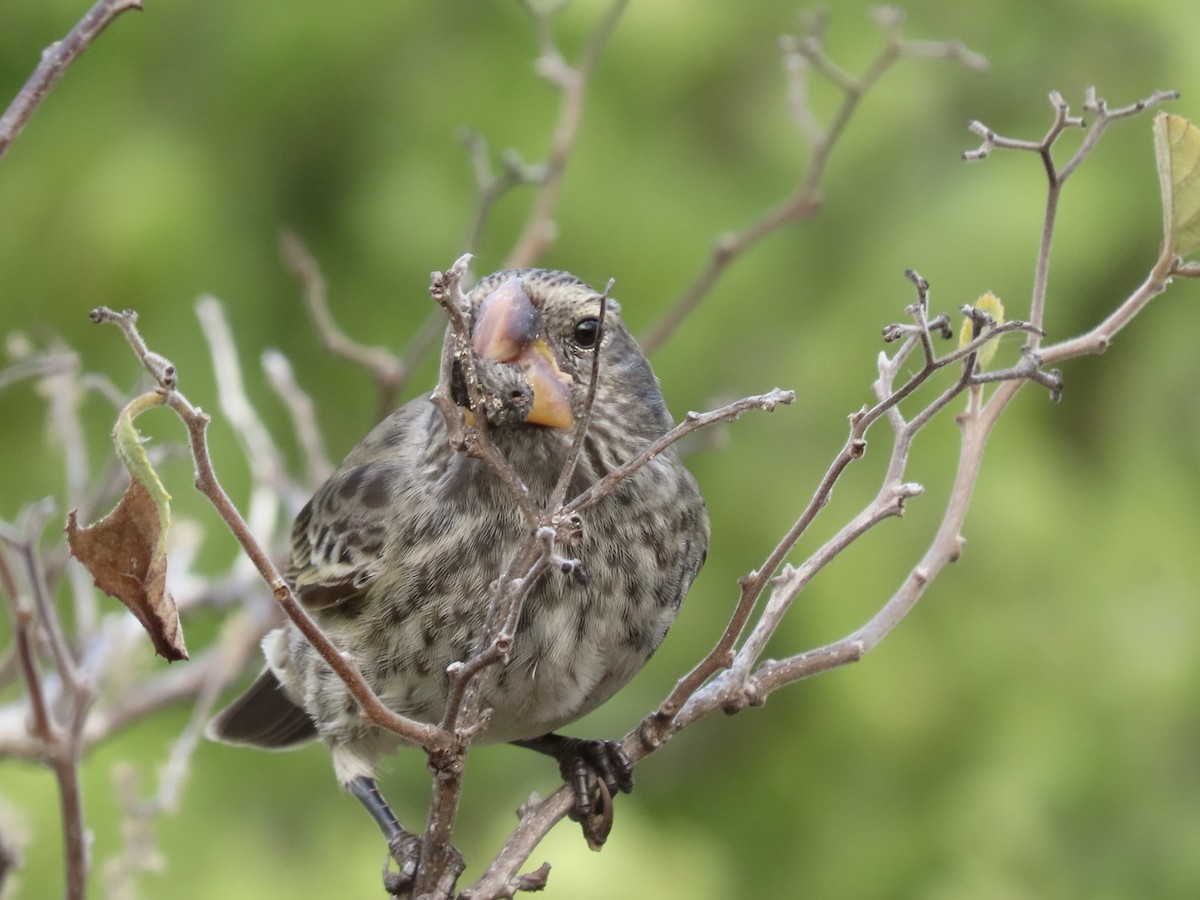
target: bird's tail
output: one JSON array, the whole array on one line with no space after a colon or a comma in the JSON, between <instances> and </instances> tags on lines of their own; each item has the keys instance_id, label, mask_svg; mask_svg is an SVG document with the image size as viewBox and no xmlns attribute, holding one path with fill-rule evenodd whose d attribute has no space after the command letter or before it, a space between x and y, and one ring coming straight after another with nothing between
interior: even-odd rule
<instances>
[{"instance_id":1,"label":"bird's tail","mask_svg":"<svg viewBox=\"0 0 1200 900\"><path fill-rule=\"evenodd\" d=\"M253 746L261 749L278 750L290 749L315 739L318 735L315 723L305 710L288 697L276 676L270 668L266 668L247 689L209 723L205 733L209 739L224 743Z\"/></svg>"}]
</instances>

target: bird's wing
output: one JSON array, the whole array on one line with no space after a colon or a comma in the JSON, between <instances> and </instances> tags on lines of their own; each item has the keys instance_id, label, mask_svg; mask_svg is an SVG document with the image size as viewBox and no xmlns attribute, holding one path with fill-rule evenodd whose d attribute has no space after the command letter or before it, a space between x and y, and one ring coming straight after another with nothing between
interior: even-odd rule
<instances>
[{"instance_id":1,"label":"bird's wing","mask_svg":"<svg viewBox=\"0 0 1200 900\"><path fill-rule=\"evenodd\" d=\"M340 480L327 482L298 516L292 532L292 554L288 578L301 603L311 611L344 603L361 595L373 577L378 560L383 551L383 533L377 526L365 521L358 511L337 500ZM345 512L345 516L329 515L340 507Z\"/></svg>"},{"instance_id":2,"label":"bird's wing","mask_svg":"<svg viewBox=\"0 0 1200 900\"><path fill-rule=\"evenodd\" d=\"M311 611L344 604L362 596L380 568L390 532L403 531L403 509L396 497L410 490L416 461L410 458L412 447L423 446L422 427L427 421L409 404L381 423L350 455L300 512L293 526L291 554L288 579L302 604Z\"/></svg>"}]
</instances>

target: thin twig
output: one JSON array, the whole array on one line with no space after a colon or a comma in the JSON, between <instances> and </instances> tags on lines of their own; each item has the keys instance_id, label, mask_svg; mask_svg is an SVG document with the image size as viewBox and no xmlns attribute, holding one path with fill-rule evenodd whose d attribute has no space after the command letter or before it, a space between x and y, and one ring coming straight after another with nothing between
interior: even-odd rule
<instances>
[{"instance_id":1,"label":"thin twig","mask_svg":"<svg viewBox=\"0 0 1200 900\"><path fill-rule=\"evenodd\" d=\"M413 371L413 361L406 363L386 348L368 346L351 339L338 325L329 307L327 296L327 286L318 264L300 237L292 232L284 232L280 238L281 251L286 264L303 288L306 306L322 343L329 352L364 368L373 376L380 393L380 417L394 406L396 395Z\"/></svg>"},{"instance_id":2,"label":"thin twig","mask_svg":"<svg viewBox=\"0 0 1200 900\"><path fill-rule=\"evenodd\" d=\"M776 388L764 394L746 397L706 413L688 412L681 423L654 442L642 452L616 468L571 500L563 509L568 514L581 512L593 506L614 491L622 480L690 433L718 422L730 422L736 420L744 412L751 409L761 409L770 412L779 404L791 404L795 398L795 392Z\"/></svg>"},{"instance_id":3,"label":"thin twig","mask_svg":"<svg viewBox=\"0 0 1200 900\"><path fill-rule=\"evenodd\" d=\"M442 747L447 740L439 728L399 715L384 705L366 682L354 661L333 645L299 602L222 487L213 469L207 446L206 430L211 418L193 405L176 389L177 376L173 365L147 349L136 328L136 314L129 310L120 314L101 306L91 312L92 322L107 322L118 326L143 364L157 378L167 406L176 412L186 425L196 473L195 485L214 507L264 580L279 606L347 687L361 707L364 720L398 734L411 742L429 749Z\"/></svg>"},{"instance_id":4,"label":"thin twig","mask_svg":"<svg viewBox=\"0 0 1200 900\"><path fill-rule=\"evenodd\" d=\"M143 8L140 0L98 0L62 40L55 42L43 52L41 61L0 119L0 159L4 156L8 149L54 85L67 69L115 18L127 10Z\"/></svg>"},{"instance_id":5,"label":"thin twig","mask_svg":"<svg viewBox=\"0 0 1200 900\"><path fill-rule=\"evenodd\" d=\"M210 351L217 387L218 401L225 418L233 428L251 472L251 491L247 516L248 525L254 534L275 534L280 514L281 499L290 499L289 507L305 502L299 497L308 493L296 485L288 475L282 454L249 400L245 388L232 330L220 301L210 295L203 295L196 301L195 311Z\"/></svg>"},{"instance_id":6,"label":"thin twig","mask_svg":"<svg viewBox=\"0 0 1200 900\"><path fill-rule=\"evenodd\" d=\"M93 747L153 712L187 700L195 700L213 683L226 684L244 670L245 665L258 649L260 640L267 629L277 623L264 621L262 616L239 610L223 621L219 638L201 653L192 658L185 667L172 667L158 673L129 690L96 705L88 719L83 736L85 749Z\"/></svg>"},{"instance_id":7,"label":"thin twig","mask_svg":"<svg viewBox=\"0 0 1200 900\"><path fill-rule=\"evenodd\" d=\"M20 361L0 371L0 390L21 380L33 378L41 378L70 373L77 373L79 368L78 354L72 353L51 353L49 354L39 354Z\"/></svg>"},{"instance_id":8,"label":"thin twig","mask_svg":"<svg viewBox=\"0 0 1200 900\"><path fill-rule=\"evenodd\" d=\"M907 56L954 60L975 69L986 64L982 57L955 43L920 42L912 46L899 35L900 16L885 8L876 16L884 35L884 46L863 74L855 79L834 63L824 52L822 20L809 20L811 30L806 34L783 41L785 70L789 77L789 105L809 145L810 157L795 189L789 196L738 232L721 236L714 245L705 266L640 342L648 355L663 345L698 305L706 298L729 265L759 242L793 220L812 217L819 211L821 200L820 188L832 153L863 98L898 60ZM810 66L842 91L843 99L825 129L818 126L808 107L806 73Z\"/></svg>"},{"instance_id":9,"label":"thin twig","mask_svg":"<svg viewBox=\"0 0 1200 900\"><path fill-rule=\"evenodd\" d=\"M770 692L791 682L856 660L879 644L915 604L943 567L962 553L961 531L987 440L1001 412L1027 381L1036 381L1055 391L1061 388L1061 376L1041 369L1044 364L1088 352L1102 352L1113 334L1126 324L1150 299L1162 291L1181 264L1163 251L1144 284L1106 319L1082 337L1048 347L1040 355L1026 348L1020 363L1010 369L986 373L975 372L975 355L984 343L1012 330L1038 336L1041 330L1020 321L984 328L975 340L953 352L927 361L926 367L941 367L961 358L964 369L957 382L929 403L908 423L896 417L897 431L884 487L867 509L799 568L787 567L773 583L772 598L727 674L712 679L688 698L686 690L700 680L693 678L671 695L669 712L686 698L670 727L680 729L717 708L731 710L763 702ZM1001 382L986 405L973 404L959 419L962 430L960 457L945 515L925 555L892 596L864 626L837 642L781 660L762 663L749 674L786 609L824 562L838 554L864 520L894 504L897 512L912 487L900 483L911 442L927 422L965 388L992 380ZM889 384L899 369L894 360L881 359L879 391L890 390L889 399L905 392L906 386L892 392ZM1056 102L1056 117L1047 151L1059 134L1072 124L1064 103ZM1140 111L1168 96L1162 91L1148 100L1119 111L1121 117ZM909 310L922 320L927 283L913 275L922 299ZM910 334L906 348L923 344L916 334ZM659 742L670 734L660 727L652 733ZM1053 230L1053 217L1047 217L1047 228ZM1048 239L1040 252L1049 254Z\"/></svg>"},{"instance_id":10,"label":"thin twig","mask_svg":"<svg viewBox=\"0 0 1200 900\"><path fill-rule=\"evenodd\" d=\"M487 141L482 135L472 129L463 129L459 136L467 152L476 185L476 202L471 217L463 247L464 252L477 254L483 241L484 233L494 205L499 198L515 187L521 185L544 185L551 169L545 164L530 165L524 162L516 150L510 148L499 155L499 171L492 170Z\"/></svg>"},{"instance_id":11,"label":"thin twig","mask_svg":"<svg viewBox=\"0 0 1200 900\"><path fill-rule=\"evenodd\" d=\"M85 828L79 768L82 755L82 731L94 694L90 681L82 675L50 595L38 549L39 538L52 508L50 504L43 503L27 509L16 529L0 522L0 538L20 557L36 620L48 641L60 685L60 695L55 714L45 696L43 681L29 640L24 642L22 667L33 710L35 727L42 731L33 735L39 746L40 758L53 771L58 785L60 817L63 829L65 890L66 900L83 900L89 871L88 835ZM26 638L32 633L33 621L17 604L14 581L9 576L4 589L12 593L18 628L23 621Z\"/></svg>"},{"instance_id":12,"label":"thin twig","mask_svg":"<svg viewBox=\"0 0 1200 900\"><path fill-rule=\"evenodd\" d=\"M314 490L327 479L333 470L317 420L315 407L311 397L301 388L296 380L291 363L283 353L274 349L268 349L262 353L261 364L274 390L283 402L289 413L297 442L303 454L306 475L305 482L308 487Z\"/></svg>"},{"instance_id":13,"label":"thin twig","mask_svg":"<svg viewBox=\"0 0 1200 900\"><path fill-rule=\"evenodd\" d=\"M29 702L29 717L27 729L31 735L44 742L55 739L54 726L49 714L37 665L33 636L35 613L29 602L20 591L3 547L0 545L0 587L8 595L13 615L15 656Z\"/></svg>"},{"instance_id":14,"label":"thin twig","mask_svg":"<svg viewBox=\"0 0 1200 900\"><path fill-rule=\"evenodd\" d=\"M88 495L89 468L87 456L87 444L80 418L80 406L86 392L77 364L73 369L47 376L45 386L49 401L49 421L63 451L65 496L67 508L86 511ZM77 643L86 644L96 630L99 613L96 593L86 570L80 566L70 566L66 573L70 584L74 618L74 636Z\"/></svg>"},{"instance_id":15,"label":"thin twig","mask_svg":"<svg viewBox=\"0 0 1200 900\"><path fill-rule=\"evenodd\" d=\"M739 598L730 621L714 649L678 683L662 704L622 741L623 748L635 761L658 749L674 734L720 708L730 712L763 702L770 692L787 683L859 659L889 633L920 598L933 575L962 551L959 534L990 430L998 413L963 418L963 447L948 510L929 551L894 596L860 629L841 641L776 662L757 663L793 601L816 574L877 523L902 513L906 501L923 490L920 485L902 480L912 442L933 416L974 383L976 353L985 344L1007 333L1031 330L1021 321L984 329L970 344L940 356L933 348L930 328L950 337L947 318L927 316L928 283L914 272L909 275L918 289L918 300L907 309L916 322L907 339L891 358L881 353L876 404L850 416L851 433L802 514L760 567L741 580ZM800 566L777 568L829 499L834 486L850 463L864 454L868 427L885 416L895 428L892 452L883 483L874 499ZM501 896L538 843L571 807L570 791L565 786L545 800L526 806L507 844L481 878L463 896ZM937 371L959 362L962 374L907 423L897 412L898 406ZM902 363L918 347L923 347L923 368L898 387L892 387ZM736 646L766 585L772 587L770 599L739 651ZM1014 367L1002 387L1013 392L1033 375ZM592 503L597 499L586 492L579 498ZM893 327L884 334L899 335Z\"/></svg>"},{"instance_id":16,"label":"thin twig","mask_svg":"<svg viewBox=\"0 0 1200 900\"><path fill-rule=\"evenodd\" d=\"M573 444L547 507L538 509L511 465L491 442L468 334L469 301L460 286L470 258L464 255L446 272L433 272L430 293L445 311L450 322L439 382L431 398L444 417L451 446L483 460L508 488L532 527L532 534L495 585L486 628L470 658L452 666L448 672L451 688L441 728L446 733L462 733L462 743L430 754L430 765L438 774L423 843L425 853L416 877L416 890L428 889L446 874L446 867L458 865L457 856L447 853L460 794L462 766L470 738L481 724L473 685L482 669L505 661L525 598L550 563L570 574L578 570L577 562L561 559L554 553L559 527L569 529L579 513L612 492L623 478L647 463L681 437L706 425L734 419L748 408L772 409L779 403L791 402L795 393L776 390L768 394L746 399L709 414L689 414L686 421L638 456L617 469L567 505L563 501L572 479L573 464L586 437L599 374L599 353L594 354L584 412L578 417ZM468 426L449 389L454 365L460 366L474 420ZM611 282L601 301L602 316ZM458 723L465 718L468 724L465 733Z\"/></svg>"},{"instance_id":17,"label":"thin twig","mask_svg":"<svg viewBox=\"0 0 1200 900\"><path fill-rule=\"evenodd\" d=\"M541 512L516 470L492 441L482 393L474 363L468 329L469 300L461 288L471 257L465 253L445 272L434 272L431 277L430 294L445 312L450 321L449 331L443 351L439 380L430 399L442 414L453 447L483 461L507 488L531 529L539 523ZM454 362L459 364L467 389L467 394L474 420L470 426L465 425L463 411L455 403L450 393Z\"/></svg>"},{"instance_id":18,"label":"thin twig","mask_svg":"<svg viewBox=\"0 0 1200 900\"><path fill-rule=\"evenodd\" d=\"M588 83L603 50L628 4L628 0L613 0L593 30L575 66L569 66L553 41L549 20L556 10L545 11L529 0L521 0L532 19L538 36L541 53L537 63L539 73L562 91L558 120L553 131L538 194L506 263L505 268L523 268L534 264L548 249L555 236L554 217L560 196L563 177L572 152L582 119Z\"/></svg>"},{"instance_id":19,"label":"thin twig","mask_svg":"<svg viewBox=\"0 0 1200 900\"><path fill-rule=\"evenodd\" d=\"M547 505L547 509L556 510L563 506L571 482L574 476L590 427L599 379L603 343L605 335L604 329L609 297L614 281L610 279L601 295L597 321L597 334L583 410L576 428L571 447Z\"/></svg>"},{"instance_id":20,"label":"thin twig","mask_svg":"<svg viewBox=\"0 0 1200 900\"><path fill-rule=\"evenodd\" d=\"M123 852L104 866L109 895L138 896L131 883L137 874L161 866L161 857L157 850L152 828L155 818L178 811L187 775L218 696L232 673L239 670L245 657L242 646L231 645L228 639L234 618L227 624L222 639L212 654L213 663L202 668L189 721L175 739L165 761L158 773L158 787L149 798L141 798L138 788L138 772L130 766L119 770L128 776L124 791L118 790L119 799L124 792L125 820L121 829L126 838Z\"/></svg>"},{"instance_id":21,"label":"thin twig","mask_svg":"<svg viewBox=\"0 0 1200 900\"><path fill-rule=\"evenodd\" d=\"M1026 342L1031 351L1038 351L1042 338L1052 241L1060 197L1064 183L1091 153L1107 128L1112 122L1127 118L1178 97L1178 91L1156 91L1148 97L1122 108L1110 110L1105 100L1098 98L1094 88L1088 88L1084 108L1096 115L1089 127L1081 117L1071 116L1069 105L1058 91L1051 92L1049 99L1056 116L1043 138L1037 142L1003 137L976 120L969 125L970 130L984 138L978 149L962 153L967 161L982 160L995 148L1035 153L1039 156L1046 174L1048 186L1030 306L1029 321L1033 328ZM1068 162L1060 168L1054 160L1052 150L1059 137L1067 128L1087 128L1085 136Z\"/></svg>"},{"instance_id":22,"label":"thin twig","mask_svg":"<svg viewBox=\"0 0 1200 900\"><path fill-rule=\"evenodd\" d=\"M546 567L545 555L538 552L536 542L527 541L498 582L489 612L487 625L471 657L447 667L450 689L441 728L458 739L445 750L429 754L429 766L436 774L422 845L422 856L414 881L413 896L424 896L449 877L452 885L461 873L464 864L451 843L461 797L466 758L473 738L486 726L490 712L479 708L478 677L483 670L506 662L524 602ZM466 729L459 724L466 719Z\"/></svg>"},{"instance_id":23,"label":"thin twig","mask_svg":"<svg viewBox=\"0 0 1200 900\"><path fill-rule=\"evenodd\" d=\"M530 535L495 583L484 628L469 658L451 665L447 671L449 689L441 726L442 733L456 736L455 744L429 754L429 765L436 775L413 891L416 896L436 889L437 885L456 880L462 869L462 860L450 845L461 794L464 763L472 739L486 724L488 711L479 709L478 675L485 669L506 662L525 600L549 564L554 561L555 528L545 523L566 518L559 511L578 454L586 436L598 378L599 350L598 341L584 413L577 420L575 442L546 509L539 509L511 463L492 442L468 331L469 300L460 287L471 257L465 253L448 271L432 273L430 293L450 321L437 385L431 399L443 416L452 448L482 460L507 488L530 525ZM465 381L473 422L469 425L451 395L450 385L456 363ZM607 301L607 288L601 300L601 325Z\"/></svg>"}]
</instances>

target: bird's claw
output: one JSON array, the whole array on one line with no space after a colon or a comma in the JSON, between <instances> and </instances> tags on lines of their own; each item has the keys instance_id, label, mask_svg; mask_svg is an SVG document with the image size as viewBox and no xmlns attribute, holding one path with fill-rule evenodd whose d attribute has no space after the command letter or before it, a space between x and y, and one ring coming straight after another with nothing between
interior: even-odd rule
<instances>
[{"instance_id":1,"label":"bird's claw","mask_svg":"<svg viewBox=\"0 0 1200 900\"><path fill-rule=\"evenodd\" d=\"M385 890L392 896L400 896L410 889L414 881L421 852L421 841L419 837L401 829L388 841L389 857L385 861L383 871L383 879Z\"/></svg>"},{"instance_id":2,"label":"bird's claw","mask_svg":"<svg viewBox=\"0 0 1200 900\"><path fill-rule=\"evenodd\" d=\"M630 793L633 788L633 763L617 741L613 741L566 738L559 752L558 760L563 778L574 790L575 802L571 818L579 822L598 811L593 808L593 784L599 789L601 785L606 789L609 804L612 796L620 792Z\"/></svg>"},{"instance_id":3,"label":"bird's claw","mask_svg":"<svg viewBox=\"0 0 1200 900\"><path fill-rule=\"evenodd\" d=\"M580 814L578 806L579 797L577 793L576 805L568 815L571 819L580 823L586 841L590 849L598 852L607 840L613 826L614 816L612 801L612 794L606 782L596 778L592 783L596 786L594 792L589 792L586 796L589 812Z\"/></svg>"},{"instance_id":4,"label":"bird's claw","mask_svg":"<svg viewBox=\"0 0 1200 900\"><path fill-rule=\"evenodd\" d=\"M572 820L580 823L589 847L598 851L607 839L613 824L612 797L619 792L630 793L633 787L633 763L617 741L563 738L556 752L562 776L574 793L574 804L569 815Z\"/></svg>"}]
</instances>

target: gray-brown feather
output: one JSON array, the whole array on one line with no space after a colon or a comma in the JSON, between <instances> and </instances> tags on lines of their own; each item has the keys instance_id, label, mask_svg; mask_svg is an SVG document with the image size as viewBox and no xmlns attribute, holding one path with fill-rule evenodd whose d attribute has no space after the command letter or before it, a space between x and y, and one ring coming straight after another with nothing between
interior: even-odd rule
<instances>
[{"instance_id":1,"label":"gray-brown feather","mask_svg":"<svg viewBox=\"0 0 1200 900\"><path fill-rule=\"evenodd\" d=\"M527 527L508 491L483 463L451 450L442 416L425 394L395 411L357 446L296 519L289 581L332 641L355 658L368 681L389 708L424 721L438 720L445 710L447 665L470 655L490 604L488 586L527 539ZM528 596L507 666L488 671L481 698L493 712L484 740L528 739L550 732L601 704L636 673L661 641L704 557L708 541L707 513L694 481L670 448L624 480L614 493L584 513L581 537L559 552L580 559L588 576L585 584L554 571L546 573ZM606 318L596 403L571 490L576 493L636 454L672 426L655 377L613 304ZM307 711L333 750L341 780L372 769L376 754L395 744L394 738L362 725L354 699L297 631L288 625L265 641L269 665L290 697ZM571 275L537 270L523 272L526 287L545 321L546 337L574 382L573 405L582 413L593 352L572 345L570 331L581 313L599 310L599 295ZM548 499L571 446L573 431L515 424L490 431L539 504ZM513 272L485 278L471 294L476 302Z\"/></svg>"}]
</instances>

